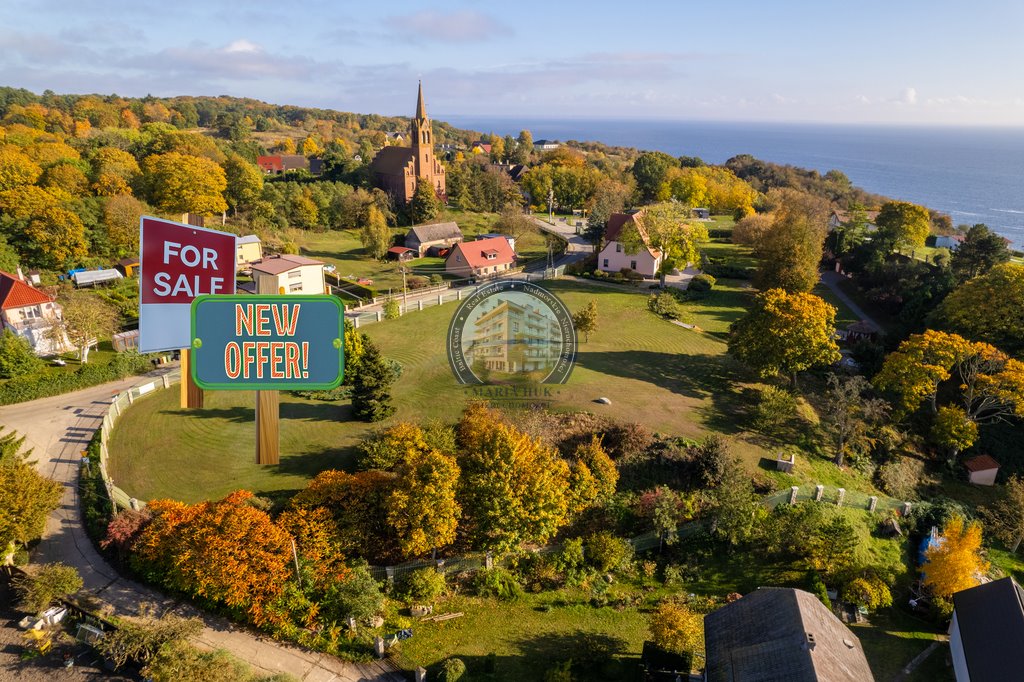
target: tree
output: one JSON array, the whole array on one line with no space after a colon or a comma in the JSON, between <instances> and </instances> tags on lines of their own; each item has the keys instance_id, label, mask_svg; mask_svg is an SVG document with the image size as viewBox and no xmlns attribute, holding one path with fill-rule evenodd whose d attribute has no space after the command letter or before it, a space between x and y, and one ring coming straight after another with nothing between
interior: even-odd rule
<instances>
[{"instance_id":1,"label":"tree","mask_svg":"<svg viewBox=\"0 0 1024 682\"><path fill-rule=\"evenodd\" d=\"M934 312L934 317L944 328L976 341L984 341L1014 355L1024 355L1024 265L1013 263L1003 263L995 266L954 289Z\"/></svg>"},{"instance_id":2,"label":"tree","mask_svg":"<svg viewBox=\"0 0 1024 682\"><path fill-rule=\"evenodd\" d=\"M874 611L880 608L886 608L892 605L892 596L888 585L880 577L873 575L855 577L843 587L841 594L842 600L863 607L869 611Z\"/></svg>"},{"instance_id":3,"label":"tree","mask_svg":"<svg viewBox=\"0 0 1024 682\"><path fill-rule=\"evenodd\" d=\"M392 556L395 549L394 532L387 521L386 505L388 497L395 484L395 474L377 470L364 471L353 474L335 470L327 470L319 474L290 501L293 508L323 508L329 510L333 518L342 551L386 558Z\"/></svg>"},{"instance_id":4,"label":"tree","mask_svg":"<svg viewBox=\"0 0 1024 682\"><path fill-rule=\"evenodd\" d=\"M971 419L964 410L957 406L940 406L937 411L930 434L934 442L941 448L948 450L950 454L950 460L954 461L959 452L973 445L978 435L978 424Z\"/></svg>"},{"instance_id":5,"label":"tree","mask_svg":"<svg viewBox=\"0 0 1024 682\"><path fill-rule=\"evenodd\" d=\"M755 286L761 289L782 288L789 292L809 292L819 280L818 268L823 254L823 246L826 234L826 224L816 209L816 204L807 202L801 193L788 192L779 195L781 203L775 211L771 225L763 232L755 245L755 253L759 259L759 265L754 280Z\"/></svg>"},{"instance_id":6,"label":"tree","mask_svg":"<svg viewBox=\"0 0 1024 682\"><path fill-rule=\"evenodd\" d=\"M48 333L55 346L60 348L66 338L77 349L79 358L83 364L87 363L90 349L102 338L111 336L117 328L119 317L116 309L102 299L88 292L82 291L71 291L60 297L58 301L62 307L62 315L54 319Z\"/></svg>"},{"instance_id":7,"label":"tree","mask_svg":"<svg viewBox=\"0 0 1024 682\"><path fill-rule=\"evenodd\" d=\"M844 516L836 515L821 524L815 531L809 543L807 559L811 567L828 577L835 576L851 567L854 560L858 542L855 531L849 521Z\"/></svg>"},{"instance_id":8,"label":"tree","mask_svg":"<svg viewBox=\"0 0 1024 682\"><path fill-rule=\"evenodd\" d=\"M598 314L596 300L590 300L586 306L572 315L573 324L577 332L584 334L584 340L588 342L590 333L597 331L598 321Z\"/></svg>"},{"instance_id":9,"label":"tree","mask_svg":"<svg viewBox=\"0 0 1024 682\"><path fill-rule=\"evenodd\" d=\"M63 598L80 590L83 584L82 578L74 567L60 563L44 564L33 572L15 579L12 584L19 597L21 606L31 612L36 614L40 613L50 606L54 600Z\"/></svg>"},{"instance_id":10,"label":"tree","mask_svg":"<svg viewBox=\"0 0 1024 682\"><path fill-rule=\"evenodd\" d=\"M911 203L900 201L891 201L884 204L875 220L878 230L871 241L886 253L923 246L931 228L930 214L926 208Z\"/></svg>"},{"instance_id":11,"label":"tree","mask_svg":"<svg viewBox=\"0 0 1024 682\"><path fill-rule=\"evenodd\" d=\"M832 437L835 447L835 464L842 467L847 453L861 451L866 444L870 426L884 418L888 405L883 399L866 397L865 394L872 386L861 374L845 378L829 373L827 381L826 402L823 422Z\"/></svg>"},{"instance_id":12,"label":"tree","mask_svg":"<svg viewBox=\"0 0 1024 682\"><path fill-rule=\"evenodd\" d=\"M118 628L107 633L95 644L99 652L114 663L115 669L121 668L130 662L139 663L146 663L152 660L167 646L186 641L202 632L203 624L199 618L184 618L171 614L158 618L120 618Z\"/></svg>"},{"instance_id":13,"label":"tree","mask_svg":"<svg viewBox=\"0 0 1024 682\"><path fill-rule=\"evenodd\" d=\"M210 215L224 212L228 208L222 193L227 189L227 181L224 169L211 159L172 151L147 157L143 163L143 169L147 181L149 197L153 204L163 211L180 214L189 212L204 215Z\"/></svg>"},{"instance_id":14,"label":"tree","mask_svg":"<svg viewBox=\"0 0 1024 682\"><path fill-rule=\"evenodd\" d=\"M0 377L5 379L32 373L40 370L43 366L43 362L34 352L28 340L13 333L10 329L5 329L0 335Z\"/></svg>"},{"instance_id":15,"label":"tree","mask_svg":"<svg viewBox=\"0 0 1024 682\"><path fill-rule=\"evenodd\" d=\"M95 152L92 158L92 189L98 196L105 196L130 195L134 184L140 176L141 170L134 156L122 150L112 147L102 147Z\"/></svg>"},{"instance_id":16,"label":"tree","mask_svg":"<svg viewBox=\"0 0 1024 682\"><path fill-rule=\"evenodd\" d=\"M730 354L767 377L783 372L790 375L795 387L797 380L797 373L815 366L826 366L840 360L839 348L834 340L836 309L817 296L806 293L790 294L781 289L770 289L757 296L751 311L731 325L728 345Z\"/></svg>"},{"instance_id":17,"label":"tree","mask_svg":"<svg viewBox=\"0 0 1024 682\"><path fill-rule=\"evenodd\" d=\"M684 604L676 601L663 601L652 614L649 626L652 639L658 647L666 651L678 654L701 652L704 646L703 629L703 617Z\"/></svg>"},{"instance_id":18,"label":"tree","mask_svg":"<svg viewBox=\"0 0 1024 682\"><path fill-rule=\"evenodd\" d=\"M301 152L304 157L315 157L320 155L323 150L317 142L312 136L308 136L302 141Z\"/></svg>"},{"instance_id":19,"label":"tree","mask_svg":"<svg viewBox=\"0 0 1024 682\"><path fill-rule=\"evenodd\" d=\"M1024 479L1015 475L1008 479L1003 487L1001 496L982 511L986 526L1013 553L1017 552L1024 537Z\"/></svg>"},{"instance_id":20,"label":"tree","mask_svg":"<svg viewBox=\"0 0 1024 682\"><path fill-rule=\"evenodd\" d=\"M620 238L625 252L630 254L637 253L642 249L649 247L662 252L662 260L659 271L663 288L666 274L677 268L682 269L692 262L697 262L699 258L698 244L708 241L709 237L706 226L702 223L690 222L687 208L678 204L667 202L649 207L639 214L623 228Z\"/></svg>"},{"instance_id":21,"label":"tree","mask_svg":"<svg viewBox=\"0 0 1024 682\"><path fill-rule=\"evenodd\" d=\"M712 532L733 547L749 542L756 536L767 513L754 493L751 480L743 471L738 461L733 460L727 465L720 484L709 492L708 499Z\"/></svg>"},{"instance_id":22,"label":"tree","mask_svg":"<svg viewBox=\"0 0 1024 682\"><path fill-rule=\"evenodd\" d=\"M668 198L668 189L665 183L669 169L678 166L675 158L665 153L656 151L642 153L634 162L631 172L636 181L637 189L642 201L663 200Z\"/></svg>"},{"instance_id":23,"label":"tree","mask_svg":"<svg viewBox=\"0 0 1024 682\"><path fill-rule=\"evenodd\" d=\"M11 432L0 435L0 547L3 551L4 563L10 563L17 543L24 546L30 541L41 536L45 528L46 517L59 505L63 492L61 484L41 476L27 460L32 451L23 451L24 439Z\"/></svg>"},{"instance_id":24,"label":"tree","mask_svg":"<svg viewBox=\"0 0 1024 682\"><path fill-rule=\"evenodd\" d=\"M258 167L237 154L230 154L224 164L226 187L224 195L228 204L236 214L239 209L247 209L260 199L264 182L264 176Z\"/></svg>"},{"instance_id":25,"label":"tree","mask_svg":"<svg viewBox=\"0 0 1024 682\"><path fill-rule=\"evenodd\" d=\"M655 530L659 536L659 552L665 542L670 545L675 544L677 537L677 531L679 524L692 518L697 510L693 498L664 486L658 486L640 496L639 504L640 513L650 519Z\"/></svg>"},{"instance_id":26,"label":"tree","mask_svg":"<svg viewBox=\"0 0 1024 682\"><path fill-rule=\"evenodd\" d=\"M347 619L365 620L381 612L385 604L385 599L377 582L373 578L365 562L357 562L351 565L348 577L330 588L321 604L324 616L337 622L343 622Z\"/></svg>"},{"instance_id":27,"label":"tree","mask_svg":"<svg viewBox=\"0 0 1024 682\"><path fill-rule=\"evenodd\" d=\"M964 239L953 253L950 265L957 280L961 284L990 271L996 266L1009 261L1011 257L1011 253L1003 237L992 231L984 224L975 224L968 229Z\"/></svg>"},{"instance_id":28,"label":"tree","mask_svg":"<svg viewBox=\"0 0 1024 682\"><path fill-rule=\"evenodd\" d=\"M503 210L499 216L493 227L493 231L507 235L519 240L527 234L536 233L537 229L533 219L520 208L515 206L510 205Z\"/></svg>"},{"instance_id":29,"label":"tree","mask_svg":"<svg viewBox=\"0 0 1024 682\"><path fill-rule=\"evenodd\" d=\"M988 570L990 564L981 557L982 529L980 523L974 521L967 523L961 516L955 515L947 521L937 541L925 550L924 576L923 583L935 596L948 599L955 593L978 585Z\"/></svg>"},{"instance_id":30,"label":"tree","mask_svg":"<svg viewBox=\"0 0 1024 682\"><path fill-rule=\"evenodd\" d=\"M450 545L454 540L461 508L456 499L456 492L460 470L453 456L429 449L416 448L407 452L396 468L397 479L394 488L388 497L388 519L396 534L400 548L407 557L419 556L427 551Z\"/></svg>"},{"instance_id":31,"label":"tree","mask_svg":"<svg viewBox=\"0 0 1024 682\"><path fill-rule=\"evenodd\" d=\"M470 406L459 423L459 463L462 470L459 498L466 515L466 528L479 546L500 551L513 550L523 542L542 542L554 534L567 520L568 504L566 495L569 473L568 466L553 449L510 426L498 422L495 415L488 410Z\"/></svg>"},{"instance_id":32,"label":"tree","mask_svg":"<svg viewBox=\"0 0 1024 682\"><path fill-rule=\"evenodd\" d=\"M19 149L12 145L0 145L0 192L24 185L30 185L36 182L42 172L41 168Z\"/></svg>"},{"instance_id":33,"label":"tree","mask_svg":"<svg viewBox=\"0 0 1024 682\"><path fill-rule=\"evenodd\" d=\"M391 401L390 386L394 379L394 374L388 366L376 345L368 339L364 339L364 350L353 386L352 401L353 417L362 421L374 422L389 418L396 410Z\"/></svg>"},{"instance_id":34,"label":"tree","mask_svg":"<svg viewBox=\"0 0 1024 682\"><path fill-rule=\"evenodd\" d=\"M86 240L85 227L77 214L63 207L53 205L30 217L24 228L24 235L28 242L26 249L36 263L48 267L63 269L77 262L88 254L88 244Z\"/></svg>"},{"instance_id":35,"label":"tree","mask_svg":"<svg viewBox=\"0 0 1024 682\"><path fill-rule=\"evenodd\" d=\"M773 217L767 214L759 214L755 213L747 216L736 222L731 237L733 243L751 246L755 246L761 243L771 227L773 223Z\"/></svg>"},{"instance_id":36,"label":"tree","mask_svg":"<svg viewBox=\"0 0 1024 682\"><path fill-rule=\"evenodd\" d=\"M381 211L375 205L370 205L367 210L366 220L360 230L360 240L369 254L378 259L383 259L391 245L391 232Z\"/></svg>"},{"instance_id":37,"label":"tree","mask_svg":"<svg viewBox=\"0 0 1024 682\"><path fill-rule=\"evenodd\" d=\"M519 134L517 138L516 150L514 160L517 164L524 164L528 163L533 152L533 139L530 130L522 130Z\"/></svg>"},{"instance_id":38,"label":"tree","mask_svg":"<svg viewBox=\"0 0 1024 682\"><path fill-rule=\"evenodd\" d=\"M609 178L603 178L597 184L590 202L590 210L584 235L589 242L599 247L606 231L608 221L612 214L621 212L626 205L632 192L631 188L625 184Z\"/></svg>"},{"instance_id":39,"label":"tree","mask_svg":"<svg viewBox=\"0 0 1024 682\"><path fill-rule=\"evenodd\" d=\"M441 204L434 189L429 182L418 182L411 203L411 218L414 224L419 224L428 222L434 219L440 214Z\"/></svg>"}]
</instances>

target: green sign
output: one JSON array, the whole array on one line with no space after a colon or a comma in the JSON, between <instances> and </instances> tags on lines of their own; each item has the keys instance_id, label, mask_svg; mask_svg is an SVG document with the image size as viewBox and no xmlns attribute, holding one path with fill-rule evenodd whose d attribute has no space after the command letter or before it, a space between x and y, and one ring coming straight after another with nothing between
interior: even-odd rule
<instances>
[{"instance_id":1,"label":"green sign","mask_svg":"<svg viewBox=\"0 0 1024 682\"><path fill-rule=\"evenodd\" d=\"M337 387L343 379L344 353L343 305L336 297L327 295L241 295L204 295L196 298L191 305L191 373L196 384L207 390L327 390Z\"/></svg>"}]
</instances>

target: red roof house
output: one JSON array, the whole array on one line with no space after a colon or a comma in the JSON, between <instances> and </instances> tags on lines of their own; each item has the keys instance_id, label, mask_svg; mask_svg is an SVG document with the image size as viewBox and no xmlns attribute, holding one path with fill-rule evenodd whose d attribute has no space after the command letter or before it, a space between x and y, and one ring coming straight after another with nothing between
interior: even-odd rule
<instances>
[{"instance_id":1,"label":"red roof house","mask_svg":"<svg viewBox=\"0 0 1024 682\"><path fill-rule=\"evenodd\" d=\"M986 454L967 459L963 462L964 466L968 473L969 482L974 484L990 486L995 484L995 480L1000 466L999 461Z\"/></svg>"},{"instance_id":2,"label":"red roof house","mask_svg":"<svg viewBox=\"0 0 1024 682\"><path fill-rule=\"evenodd\" d=\"M257 160L257 164L264 173L269 174L273 174L282 173L284 169L281 156L278 155L274 156L258 156Z\"/></svg>"},{"instance_id":3,"label":"red roof house","mask_svg":"<svg viewBox=\"0 0 1024 682\"><path fill-rule=\"evenodd\" d=\"M515 262L516 256L508 241L505 237L494 237L470 242L462 242L454 244L445 261L446 272L463 277L487 278L496 276L511 269Z\"/></svg>"},{"instance_id":4,"label":"red roof house","mask_svg":"<svg viewBox=\"0 0 1024 682\"><path fill-rule=\"evenodd\" d=\"M48 332L54 320L60 316L61 308L52 297L32 287L19 276L0 271L0 329L9 330L27 340L38 355L49 355L62 352L68 348L68 344L54 344Z\"/></svg>"}]
</instances>

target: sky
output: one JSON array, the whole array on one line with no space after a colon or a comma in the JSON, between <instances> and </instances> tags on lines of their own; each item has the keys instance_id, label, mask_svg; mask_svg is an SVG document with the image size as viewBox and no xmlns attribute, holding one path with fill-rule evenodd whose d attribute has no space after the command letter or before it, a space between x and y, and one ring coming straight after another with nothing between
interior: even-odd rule
<instances>
[{"instance_id":1,"label":"sky","mask_svg":"<svg viewBox=\"0 0 1024 682\"><path fill-rule=\"evenodd\" d=\"M857 2L766 0L545 1L353 2L338 0L163 0L1 0L0 5L0 85L68 93L247 96L269 102L392 115L412 115L417 80L422 79L431 116L693 120L996 126L1024 126L1024 83L1019 32L1024 22L1024 4L1016 0L861 0Z\"/></svg>"}]
</instances>

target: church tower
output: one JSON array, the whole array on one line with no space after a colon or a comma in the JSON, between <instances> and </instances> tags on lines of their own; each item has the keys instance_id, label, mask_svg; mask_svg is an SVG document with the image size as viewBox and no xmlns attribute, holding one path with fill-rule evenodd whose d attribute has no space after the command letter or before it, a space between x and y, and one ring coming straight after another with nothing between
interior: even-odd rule
<instances>
[{"instance_id":1,"label":"church tower","mask_svg":"<svg viewBox=\"0 0 1024 682\"><path fill-rule=\"evenodd\" d=\"M412 149L415 157L415 164L417 179L432 178L434 168L432 126L426 112L421 81L419 84L415 117L411 124Z\"/></svg>"}]
</instances>

